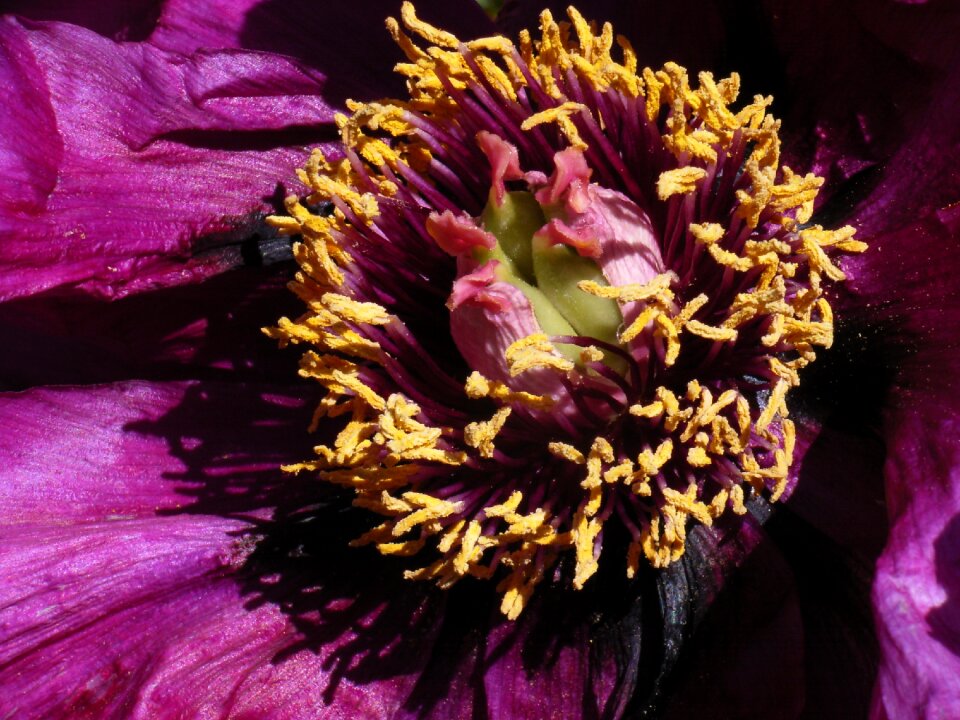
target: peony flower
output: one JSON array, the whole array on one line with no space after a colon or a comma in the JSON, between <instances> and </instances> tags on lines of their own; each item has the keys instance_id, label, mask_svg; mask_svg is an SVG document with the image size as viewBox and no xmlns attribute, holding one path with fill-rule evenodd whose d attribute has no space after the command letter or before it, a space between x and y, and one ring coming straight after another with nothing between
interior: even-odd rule
<instances>
[{"instance_id":1,"label":"peony flower","mask_svg":"<svg viewBox=\"0 0 960 720\"><path fill-rule=\"evenodd\" d=\"M800 716L951 717L958 709L953 383L955 349L948 322L957 297L950 263L957 222L954 12L936 4L727 10L723 5L580 7L586 17L612 18L634 49L613 51L601 29L578 25L567 41L548 17L544 45L513 56L502 41L459 46L457 41L491 34L472 6L404 8L388 35L374 18L401 12L378 3L309 10L294 4L169 3L162 6L14 7L45 22L6 18L0 28L4 85L18 101L4 122L2 325L15 349L5 357L2 600L0 615L0 708L10 717L349 717ZM737 80L687 75L672 59L692 70L740 71L749 90L775 93L779 135L762 98L734 105ZM509 36L540 26L540 6L517 1L498 20ZM293 355L277 353L257 330L308 348L296 383ZM388 67L401 58L414 97L406 106L380 100L408 96ZM294 274L285 234L298 235L296 299L282 287ZM662 73L631 74L631 54ZM749 295L775 298L744 315ZM518 98L519 57L531 74Z\"/></svg>"}]
</instances>

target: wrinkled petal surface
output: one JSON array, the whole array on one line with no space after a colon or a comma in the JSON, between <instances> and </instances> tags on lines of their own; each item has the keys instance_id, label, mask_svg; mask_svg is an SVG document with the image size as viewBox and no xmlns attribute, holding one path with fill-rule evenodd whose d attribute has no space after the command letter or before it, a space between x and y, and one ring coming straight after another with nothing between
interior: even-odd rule
<instances>
[{"instance_id":1,"label":"wrinkled petal surface","mask_svg":"<svg viewBox=\"0 0 960 720\"><path fill-rule=\"evenodd\" d=\"M183 56L160 51L147 44L116 44L85 29L59 24L29 26L8 18L0 20L0 83L8 97L21 98L3 117L0 152L6 170L0 181L0 228L5 238L0 254L0 298L6 299L60 286L76 286L88 292L109 296L202 278L236 264L242 259L230 243L250 232L254 214L267 210L280 182L289 179L305 151L302 143L328 130L333 112L321 96L323 76L285 59L257 53L230 51Z\"/></svg>"}]
</instances>

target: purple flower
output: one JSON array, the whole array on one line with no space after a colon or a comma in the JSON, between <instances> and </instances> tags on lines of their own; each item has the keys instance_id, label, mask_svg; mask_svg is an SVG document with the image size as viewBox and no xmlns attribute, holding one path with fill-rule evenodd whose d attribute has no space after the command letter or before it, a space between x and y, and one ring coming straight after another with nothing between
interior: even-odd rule
<instances>
[{"instance_id":1,"label":"purple flower","mask_svg":"<svg viewBox=\"0 0 960 720\"><path fill-rule=\"evenodd\" d=\"M579 487L577 456L611 471L597 428L630 404L636 423L667 422L666 397L632 397L644 373L688 367L699 346L720 357L752 332L769 338L771 327L725 326L685 291L697 278L664 279L672 298L618 294L624 286L648 287L677 264L668 247L646 242L690 189L654 191L674 148L648 150L636 132L606 125L602 133L622 132L618 152L654 155L644 179L602 165L617 153L554 154L563 147L602 142L580 116L569 131L558 117L500 145L428 120L433 155L457 170L441 182L425 168L373 188L384 213L321 191L322 177L383 182L379 175L341 176L318 155L299 186L293 175L315 145L335 159L336 118L346 100L406 96L390 66L402 58L378 19L399 12L393 4L170 2L85 7L19 3L0 23L0 76L10 104L0 136L0 280L3 377L0 570L0 714L16 717L610 717L648 713L685 717L950 717L960 713L960 635L955 427L957 286L951 252L959 234L957 13L947 3L737 6L702 2L652 6L595 2L579 9L630 37L641 67L676 60L692 70L739 71L749 91L775 94L784 165L827 178L810 220L831 229L851 225L871 250L839 261L847 280L825 296L836 313L835 338L789 394L790 420L754 406L752 441L763 479L743 516L717 496L726 475L702 471L711 491L637 480L633 509L701 502L679 545L664 539L669 514L606 519L585 499L541 499L537 507L558 520L535 538L528 501L529 462L501 485L511 491L468 510L443 468L463 459L462 482L516 460L537 427L559 439L550 468ZM320 388L294 380L294 356L277 352L257 331L303 311L284 286L294 273L287 242L265 219L289 191L298 222L273 221L284 231L339 217L327 258L315 255L324 231L296 252L309 279L344 273L338 298L300 278L312 324L280 323L281 337L310 342L318 332L349 340L355 366L301 365L347 397L375 392L400 430L379 442L376 466L342 461L360 445L336 441L348 418L314 415ZM463 551L471 521L487 539L493 518L504 519L497 558L431 567L440 528ZM509 348L538 330L561 336L540 314L532 287L570 324L569 340L524 356L532 374L512 374ZM402 487L379 504L306 474L287 475L278 468L305 462L333 481L344 468ZM419 15L465 39L492 33L474 7L419 2ZM795 249L807 227L802 205L746 224ZM689 246L721 259L732 227L705 219ZM498 20L509 35L538 25L539 3L514 2ZM691 150L680 165L738 170L732 137L709 139L730 165ZM593 271L591 310L567 309L564 283ZM500 231L536 224L528 271ZM674 352L656 317L700 321ZM375 153L381 117L361 111L355 130ZM425 499L404 494L410 449L431 454L412 476ZM797 428L790 474L775 475L776 454ZM594 322L606 312L637 327L629 340ZM564 550L538 564L538 583L523 568L536 546ZM509 129L525 118L501 119L499 107L480 130ZM463 385L471 370L480 370L469 420ZM684 463L710 459L691 431ZM365 226L393 240L371 257ZM423 568L448 591L402 579ZM584 356L569 348L583 336L602 339ZM357 438L373 431L354 401ZM550 395L558 404L549 411L521 393ZM422 536L393 531L418 524L437 526ZM346 546L360 536L388 555ZM527 204L506 222L505 200ZM378 536L369 508L389 518ZM775 511L759 497L790 495ZM458 578L490 569L495 582ZM430 442L403 445L416 432Z\"/></svg>"}]
</instances>

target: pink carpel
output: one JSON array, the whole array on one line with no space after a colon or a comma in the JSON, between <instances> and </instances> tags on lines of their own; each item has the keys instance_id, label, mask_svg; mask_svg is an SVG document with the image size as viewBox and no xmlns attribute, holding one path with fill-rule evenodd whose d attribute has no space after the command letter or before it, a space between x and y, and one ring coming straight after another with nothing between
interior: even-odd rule
<instances>
[{"instance_id":1,"label":"pink carpel","mask_svg":"<svg viewBox=\"0 0 960 720\"><path fill-rule=\"evenodd\" d=\"M582 152L573 148L568 148L554 155L555 170L548 180L546 185L535 193L536 200L546 208L554 208L563 203L570 213L582 213L589 207L590 201L588 190L592 170L588 165ZM527 181L536 179L531 177Z\"/></svg>"},{"instance_id":2,"label":"pink carpel","mask_svg":"<svg viewBox=\"0 0 960 720\"><path fill-rule=\"evenodd\" d=\"M487 131L479 131L475 137L481 150L486 156L491 166L491 189L496 206L502 205L504 196L506 192L505 181L523 179L523 174L520 168L517 148L499 136Z\"/></svg>"},{"instance_id":3,"label":"pink carpel","mask_svg":"<svg viewBox=\"0 0 960 720\"><path fill-rule=\"evenodd\" d=\"M476 248L494 249L497 242L495 236L479 227L473 218L465 214L458 216L447 210L442 213L431 212L426 221L426 230L441 249L453 256L459 256L469 252Z\"/></svg>"},{"instance_id":4,"label":"pink carpel","mask_svg":"<svg viewBox=\"0 0 960 720\"><path fill-rule=\"evenodd\" d=\"M490 287L497 281L496 270L500 263L496 260L490 260L475 271L462 276L455 281L447 306L450 310L454 310L464 304L470 304L496 313L511 309L512 303L509 296L496 287Z\"/></svg>"}]
</instances>

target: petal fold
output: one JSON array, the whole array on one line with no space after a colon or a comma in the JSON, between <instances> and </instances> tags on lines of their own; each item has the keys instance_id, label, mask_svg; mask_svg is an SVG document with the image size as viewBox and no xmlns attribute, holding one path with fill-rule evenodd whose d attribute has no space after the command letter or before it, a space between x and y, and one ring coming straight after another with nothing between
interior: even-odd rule
<instances>
[{"instance_id":1,"label":"petal fold","mask_svg":"<svg viewBox=\"0 0 960 720\"><path fill-rule=\"evenodd\" d=\"M323 97L324 77L284 58L239 51L179 55L161 51L147 44L116 44L86 29L60 24L25 25L6 17L0 21L0 82L8 96L22 98L2 120L0 156L13 171L0 179L0 229L6 237L0 252L0 299L28 295L59 286L110 297L154 287L199 280L242 262L237 245L249 231L253 216L269 208L279 183L289 179L305 151L302 143L331 134L333 112Z\"/></svg>"}]
</instances>

